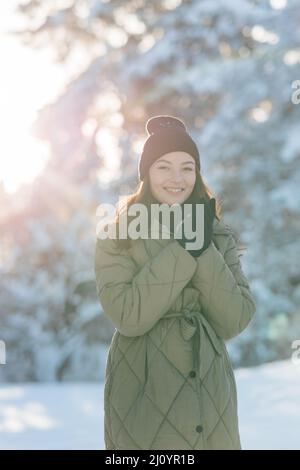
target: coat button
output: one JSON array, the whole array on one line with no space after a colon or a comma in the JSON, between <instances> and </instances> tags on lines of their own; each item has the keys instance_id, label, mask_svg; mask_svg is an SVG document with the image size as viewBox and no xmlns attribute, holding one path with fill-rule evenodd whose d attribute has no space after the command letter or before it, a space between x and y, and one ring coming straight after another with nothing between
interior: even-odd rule
<instances>
[{"instance_id":1,"label":"coat button","mask_svg":"<svg viewBox=\"0 0 300 470\"><path fill-rule=\"evenodd\" d=\"M199 426L196 426L196 430L199 434L200 433L203 431L203 427L201 425L197 425Z\"/></svg>"},{"instance_id":2,"label":"coat button","mask_svg":"<svg viewBox=\"0 0 300 470\"><path fill-rule=\"evenodd\" d=\"M193 370L189 372L189 376L191 377L195 377L196 376L196 372Z\"/></svg>"}]
</instances>

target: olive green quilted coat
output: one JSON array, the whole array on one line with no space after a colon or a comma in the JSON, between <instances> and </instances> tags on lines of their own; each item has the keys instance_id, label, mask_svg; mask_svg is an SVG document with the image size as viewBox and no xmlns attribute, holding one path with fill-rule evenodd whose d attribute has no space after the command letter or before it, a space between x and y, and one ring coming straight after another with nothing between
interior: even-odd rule
<instances>
[{"instance_id":1,"label":"olive green quilted coat","mask_svg":"<svg viewBox=\"0 0 300 470\"><path fill-rule=\"evenodd\" d=\"M97 293L104 311L116 328L107 357L104 392L104 432L106 449L163 449L193 450L210 449L241 449L237 410L237 392L234 374L224 341L236 336L246 328L255 313L256 306L246 277L242 270L234 238L229 226L215 218L213 240L199 258L193 258L175 239L137 239L129 250L117 247L116 240L109 238L102 240L97 238L95 256L95 268Z\"/></svg>"}]
</instances>

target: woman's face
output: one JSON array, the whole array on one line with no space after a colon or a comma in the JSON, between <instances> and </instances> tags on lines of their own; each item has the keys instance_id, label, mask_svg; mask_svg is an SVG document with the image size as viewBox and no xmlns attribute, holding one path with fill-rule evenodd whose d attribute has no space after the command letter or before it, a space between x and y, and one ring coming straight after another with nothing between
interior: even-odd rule
<instances>
[{"instance_id":1,"label":"woman's face","mask_svg":"<svg viewBox=\"0 0 300 470\"><path fill-rule=\"evenodd\" d=\"M149 169L149 178L151 191L154 197L162 203L166 203L170 205L177 203L181 204L189 197L193 190L196 179L196 167L194 158L186 152L180 151L176 151L165 154L154 162ZM172 191L172 189L180 189L180 191Z\"/></svg>"}]
</instances>

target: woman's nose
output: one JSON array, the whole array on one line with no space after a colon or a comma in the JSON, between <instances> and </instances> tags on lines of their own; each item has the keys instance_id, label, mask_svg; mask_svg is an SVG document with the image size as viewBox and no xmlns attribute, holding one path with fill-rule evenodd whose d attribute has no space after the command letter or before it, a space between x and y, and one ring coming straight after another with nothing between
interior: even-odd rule
<instances>
[{"instance_id":1,"label":"woman's nose","mask_svg":"<svg viewBox=\"0 0 300 470\"><path fill-rule=\"evenodd\" d=\"M182 172L179 170L173 170L173 172L171 174L171 180L175 182L179 182L182 181L183 177Z\"/></svg>"}]
</instances>

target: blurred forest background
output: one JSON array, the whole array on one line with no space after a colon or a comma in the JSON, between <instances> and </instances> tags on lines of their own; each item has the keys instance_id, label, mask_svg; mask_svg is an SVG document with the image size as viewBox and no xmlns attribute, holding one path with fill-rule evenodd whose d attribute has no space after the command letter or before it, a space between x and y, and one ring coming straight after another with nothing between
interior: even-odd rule
<instances>
[{"instance_id":1,"label":"blurred forest background","mask_svg":"<svg viewBox=\"0 0 300 470\"><path fill-rule=\"evenodd\" d=\"M5 184L4 169L10 163L6 152L1 149L0 184L0 339L6 343L6 365L0 366L0 380L4 382L98 380L103 378L107 350L114 328L103 312L96 295L94 275L94 252L96 236L96 209L101 202L116 202L120 196L133 191L138 183L137 163L146 135L144 126L147 119L154 114L171 114L183 118L199 147L203 178L221 200L224 221L232 227L248 250L240 259L257 302L257 312L249 328L227 345L235 367L250 366L291 357L291 343L300 337L300 263L299 250L300 216L300 137L299 126L300 106L292 101L293 82L300 79L300 0L69 0L31 0L17 3L16 11L22 18L22 27L9 32L26 46L42 54L44 48L51 48L56 65L66 74L65 84L51 101L41 106L31 129L33 138L45 145L47 157L43 166L34 179L9 192ZM15 172L30 164L31 153L20 147ZM17 134L6 142L8 148L19 140Z\"/></svg>"}]
</instances>

